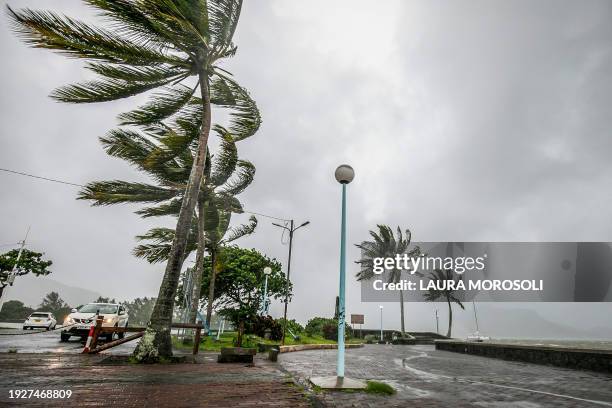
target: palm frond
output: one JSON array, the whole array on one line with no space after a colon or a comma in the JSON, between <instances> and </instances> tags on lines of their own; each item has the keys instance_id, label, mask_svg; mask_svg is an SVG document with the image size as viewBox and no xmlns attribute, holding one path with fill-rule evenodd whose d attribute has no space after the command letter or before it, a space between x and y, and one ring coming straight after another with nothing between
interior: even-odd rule
<instances>
[{"instance_id":1,"label":"palm frond","mask_svg":"<svg viewBox=\"0 0 612 408\"><path fill-rule=\"evenodd\" d=\"M9 17L12 23L12 29L27 43L33 47L51 49L59 52L70 57L83 58L94 60L100 60L118 64L141 65L152 66L166 63L171 65L189 67L190 65L184 58L168 53L156 46L134 43L111 31L96 27L66 16L62 16L51 11L39 11L26 8L17 11L7 6Z\"/></svg>"},{"instance_id":2,"label":"palm frond","mask_svg":"<svg viewBox=\"0 0 612 408\"><path fill-rule=\"evenodd\" d=\"M111 181L101 181L88 183L78 194L77 198L83 200L91 200L94 206L101 206L122 203L162 202L177 196L178 191L144 183L135 183L116 180Z\"/></svg>"}]
</instances>

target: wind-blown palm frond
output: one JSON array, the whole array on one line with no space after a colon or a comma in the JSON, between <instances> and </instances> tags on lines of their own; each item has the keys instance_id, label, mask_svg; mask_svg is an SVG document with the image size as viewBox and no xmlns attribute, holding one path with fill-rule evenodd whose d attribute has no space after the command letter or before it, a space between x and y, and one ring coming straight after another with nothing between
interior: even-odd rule
<instances>
[{"instance_id":1,"label":"wind-blown palm frond","mask_svg":"<svg viewBox=\"0 0 612 408\"><path fill-rule=\"evenodd\" d=\"M117 180L112 181L92 182L86 185L84 189L79 192L78 199L85 199L93 201L93 206L100 206L121 203L162 202L177 196L179 191L143 183L133 183Z\"/></svg>"},{"instance_id":2,"label":"wind-blown palm frond","mask_svg":"<svg viewBox=\"0 0 612 408\"><path fill-rule=\"evenodd\" d=\"M142 106L135 110L119 115L120 124L125 125L147 125L159 123L178 112L184 106L189 102L195 90L182 85L175 88L168 88L153 96L146 105ZM196 120L192 122L198 123ZM196 131L200 127L197 126Z\"/></svg>"},{"instance_id":3,"label":"wind-blown palm frond","mask_svg":"<svg viewBox=\"0 0 612 408\"><path fill-rule=\"evenodd\" d=\"M41 11L26 9L16 11L7 6L9 16L13 23L13 30L27 43L36 48L45 48L57 51L64 55L72 57L106 61L111 63L135 65L157 65L167 63L173 65L188 65L183 59L166 52L165 47L146 45L142 43L138 44L127 40L112 32L98 27L94 27L78 20L48 11Z\"/></svg>"}]
</instances>

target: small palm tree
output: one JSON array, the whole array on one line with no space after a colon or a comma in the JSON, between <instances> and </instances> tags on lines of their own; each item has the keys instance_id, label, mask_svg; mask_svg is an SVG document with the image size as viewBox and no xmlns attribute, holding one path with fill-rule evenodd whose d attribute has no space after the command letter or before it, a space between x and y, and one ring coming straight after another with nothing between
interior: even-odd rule
<instances>
[{"instance_id":1,"label":"small palm tree","mask_svg":"<svg viewBox=\"0 0 612 408\"><path fill-rule=\"evenodd\" d=\"M419 256L421 249L417 246L409 252L407 251L411 241L411 234L410 230L406 230L404 236L400 227L397 227L397 237L395 237L393 231L389 226L383 225L377 225L378 229L378 234L374 230L369 232L374 241L365 241L360 244L355 245L361 249L361 259L355 262L360 264L360 270L357 274L357 280L359 281L372 279L375 275L373 270L375 258L381 258L394 257L398 254L403 254L408 253L409 256ZM405 336L405 325L404 310L403 291L399 290L400 302L401 332ZM389 282L398 283L401 279L402 270L393 267L389 272Z\"/></svg>"},{"instance_id":2,"label":"small palm tree","mask_svg":"<svg viewBox=\"0 0 612 408\"><path fill-rule=\"evenodd\" d=\"M55 50L64 55L88 61L86 67L98 75L99 79L63 87L53 92L52 97L62 102L85 103L112 101L168 86L161 94L153 96L148 104L120 117L124 125L149 125L181 112L189 112L198 119L198 134L196 151L179 213L174 239L157 299L148 328L135 351L135 359L155 361L172 355L170 331L174 301L188 237L203 175L211 126L211 103L232 108L230 130L236 140L253 135L260 125L259 113L252 99L240 97L242 89L218 63L236 54L236 47L232 41L238 22L243 0L83 0L86 4L96 9L113 25L108 29L87 24L78 20L47 11L7 9L15 31L32 47ZM199 96L194 96L199 87Z\"/></svg>"},{"instance_id":3,"label":"small palm tree","mask_svg":"<svg viewBox=\"0 0 612 408\"><path fill-rule=\"evenodd\" d=\"M443 287L446 289L441 290L430 288L428 292L424 296L426 300L431 302L443 299L447 301L449 312L449 323L446 336L450 338L451 336L453 315L452 310L452 304L453 302L457 304L463 309L465 309L462 303L454 294L454 290L450 290L448 285L442 286L442 282L438 287ZM461 278L456 278L452 270L448 269L443 270L439 269L435 269L434 272L430 272L428 278L432 281L440 282L449 281L453 281Z\"/></svg>"},{"instance_id":4,"label":"small palm tree","mask_svg":"<svg viewBox=\"0 0 612 408\"><path fill-rule=\"evenodd\" d=\"M108 154L126 160L156 180L157 184L137 183L117 180L93 182L86 185L79 195L79 199L93 200L94 205L108 205L122 203L146 203L154 205L135 211L143 217L178 215L181 207L195 152L192 142L195 138L191 129L176 130L171 138L160 128L151 126L146 139L138 139L115 132L101 139ZM197 215L194 219L186 246L184 259L196 250L196 261L190 321L195 322L199 299L203 268L204 250L210 247L209 241L215 241L218 234L219 212L224 212L223 220L227 219L226 232L229 226L229 215L233 212L243 213L242 205L236 197L250 185L254 178L255 168L250 162L238 159L236 143L224 128L217 126L215 130L220 138L218 154L208 157L203 180L198 197ZM147 234L137 237L141 240L152 240L152 243L142 244L135 248L135 255L146 259L153 263L168 260L176 232L167 228L153 228ZM253 216L249 226L236 227L233 231L254 231L257 220ZM175 126L182 126L180 121Z\"/></svg>"}]
</instances>

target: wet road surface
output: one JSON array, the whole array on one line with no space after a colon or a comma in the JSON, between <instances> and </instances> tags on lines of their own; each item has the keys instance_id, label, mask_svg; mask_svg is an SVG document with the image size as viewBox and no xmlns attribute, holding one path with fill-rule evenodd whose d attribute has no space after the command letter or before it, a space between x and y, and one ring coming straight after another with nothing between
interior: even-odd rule
<instances>
[{"instance_id":1,"label":"wet road surface","mask_svg":"<svg viewBox=\"0 0 612 408\"><path fill-rule=\"evenodd\" d=\"M391 385L398 391L395 396L383 397L361 393L323 392L320 397L328 406L347 407L392 406L399 407L477 407L506 408L591 407L612 406L612 375L494 359L436 350L433 346L368 345L359 349L346 350L346 377L382 381ZM336 350L313 350L300 352L281 354L279 360L284 368L299 379L304 385L311 376L335 376Z\"/></svg>"}]
</instances>

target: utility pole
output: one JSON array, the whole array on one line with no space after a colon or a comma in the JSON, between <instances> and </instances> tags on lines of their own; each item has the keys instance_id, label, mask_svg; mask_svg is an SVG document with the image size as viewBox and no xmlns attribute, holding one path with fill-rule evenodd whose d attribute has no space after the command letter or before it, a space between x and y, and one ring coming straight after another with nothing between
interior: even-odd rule
<instances>
[{"instance_id":1,"label":"utility pole","mask_svg":"<svg viewBox=\"0 0 612 408\"><path fill-rule=\"evenodd\" d=\"M439 321L438 310L436 307L435 311L436 327L436 333L439 334Z\"/></svg>"},{"instance_id":2,"label":"utility pole","mask_svg":"<svg viewBox=\"0 0 612 408\"><path fill-rule=\"evenodd\" d=\"M287 327L287 317L288 301L290 277L290 272L292 249L292 241L294 232L300 228L309 224L309 221L304 222L299 226L294 228L294 220L290 220L290 225L289 227L281 225L276 223L271 223L276 226L284 229L289 232L289 249L287 269L286 284L285 290L284 309L284 314L283 331L281 344L284 345L285 343L285 338Z\"/></svg>"},{"instance_id":3,"label":"utility pole","mask_svg":"<svg viewBox=\"0 0 612 408\"><path fill-rule=\"evenodd\" d=\"M8 287L12 286L15 278L18 264L23 252L30 229L29 225L25 236L21 244L20 249L17 256L15 263L11 271L8 276L7 281L8 285L4 288L0 294L0 310L2 309L4 301L6 298L6 292L8 291Z\"/></svg>"}]
</instances>

